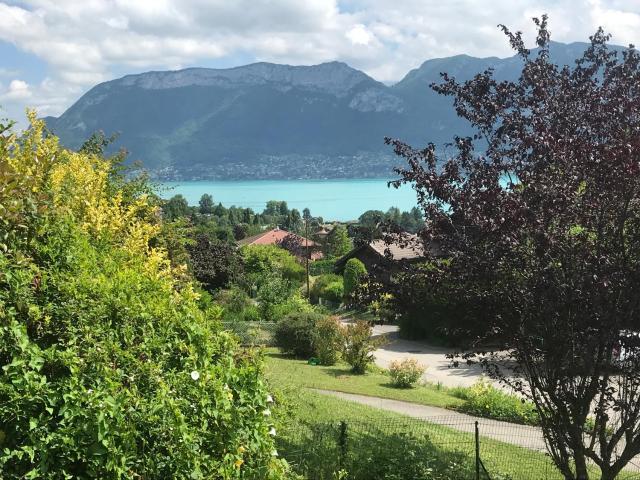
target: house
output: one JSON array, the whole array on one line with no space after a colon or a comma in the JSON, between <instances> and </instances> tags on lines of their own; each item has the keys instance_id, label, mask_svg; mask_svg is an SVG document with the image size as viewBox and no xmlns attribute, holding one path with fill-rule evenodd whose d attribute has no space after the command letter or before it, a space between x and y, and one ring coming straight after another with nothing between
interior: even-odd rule
<instances>
[{"instance_id":1,"label":"house","mask_svg":"<svg viewBox=\"0 0 640 480\"><path fill-rule=\"evenodd\" d=\"M242 239L237 242L237 246L254 245L276 245L286 249L299 258L304 258L307 250L309 251L309 259L314 260L322 259L323 255L321 250L321 245L311 240L304 237L277 227L256 235Z\"/></svg>"},{"instance_id":2,"label":"house","mask_svg":"<svg viewBox=\"0 0 640 480\"><path fill-rule=\"evenodd\" d=\"M324 244L333 227L334 226L329 226L329 228L323 225L320 229L320 230L316 231L313 236L317 239L319 243Z\"/></svg>"},{"instance_id":3,"label":"house","mask_svg":"<svg viewBox=\"0 0 640 480\"><path fill-rule=\"evenodd\" d=\"M364 264L369 274L380 277L382 279L389 279L393 273L400 270L404 264L408 264L418 262L424 259L424 249L421 245L416 235L412 235L402 242L399 241L388 244L383 240L374 240L356 247L348 253L336 261L335 266L336 273L342 274L347 261L352 258L357 258Z\"/></svg>"}]
</instances>

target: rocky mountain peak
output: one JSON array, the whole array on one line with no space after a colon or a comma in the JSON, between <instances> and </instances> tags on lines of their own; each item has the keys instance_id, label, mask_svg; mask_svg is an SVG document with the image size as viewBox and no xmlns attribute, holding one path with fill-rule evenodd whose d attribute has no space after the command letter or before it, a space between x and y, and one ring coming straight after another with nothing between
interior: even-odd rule
<instances>
[{"instance_id":1,"label":"rocky mountain peak","mask_svg":"<svg viewBox=\"0 0 640 480\"><path fill-rule=\"evenodd\" d=\"M266 85L270 84L278 88L299 88L324 92L341 97L345 95L353 88L362 82L377 83L365 74L341 62L331 62L310 66L300 66L282 65L264 62L260 62L238 67L225 69L191 68L175 71L155 71L134 75L129 75L109 83L119 86L134 86L140 88L154 90L195 86L214 86L226 88L233 88Z\"/></svg>"}]
</instances>

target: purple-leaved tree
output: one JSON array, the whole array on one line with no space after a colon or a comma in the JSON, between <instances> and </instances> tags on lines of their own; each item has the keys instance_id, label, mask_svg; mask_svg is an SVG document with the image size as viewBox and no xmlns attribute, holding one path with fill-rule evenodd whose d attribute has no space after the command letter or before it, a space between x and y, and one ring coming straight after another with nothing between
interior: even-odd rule
<instances>
[{"instance_id":1,"label":"purple-leaved tree","mask_svg":"<svg viewBox=\"0 0 640 480\"><path fill-rule=\"evenodd\" d=\"M471 138L455 138L449 157L443 159L433 143L418 151L398 140L386 139L398 155L405 158L408 166L397 170L399 182L414 185L427 222L421 240L439 246L446 258L431 258L429 268L415 267L404 275L407 290L419 283L425 292L435 297L455 299L484 314L477 316L475 354L491 375L507 383L536 404L550 456L566 479L589 479L589 463L599 466L603 480L613 479L640 451L640 346L638 342L640 295L640 56L633 46L621 51L607 47L609 37L598 29L582 57L572 66L557 67L550 59L550 38L546 16L534 20L537 27L537 48L533 53L525 47L522 35L501 27L524 64L518 81L497 81L490 69L461 84L444 73L442 83L431 86L439 93L452 97L457 114L469 121L478 133ZM517 367L515 377L502 367L506 360Z\"/></svg>"}]
</instances>

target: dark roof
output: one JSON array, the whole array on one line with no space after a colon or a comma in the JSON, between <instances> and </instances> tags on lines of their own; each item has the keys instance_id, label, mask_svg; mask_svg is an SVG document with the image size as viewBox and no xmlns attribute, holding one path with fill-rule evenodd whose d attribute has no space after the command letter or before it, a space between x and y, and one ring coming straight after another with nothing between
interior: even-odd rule
<instances>
[{"instance_id":1,"label":"dark roof","mask_svg":"<svg viewBox=\"0 0 640 480\"><path fill-rule=\"evenodd\" d=\"M395 242L388 244L382 239L372 241L368 243L355 248L335 262L336 270L340 270L349 259L355 257L358 253L364 249L368 249L382 260L390 260L386 253L388 251L392 261L413 261L424 257L424 249L420 244L419 239L417 235L409 235L404 237L404 240Z\"/></svg>"},{"instance_id":2,"label":"dark roof","mask_svg":"<svg viewBox=\"0 0 640 480\"><path fill-rule=\"evenodd\" d=\"M424 249L414 244L405 245L398 243L387 244L384 240L375 240L369 243L369 247L373 249L378 254L386 257L388 251L392 260L396 261L401 260L407 260L419 258L424 256Z\"/></svg>"}]
</instances>

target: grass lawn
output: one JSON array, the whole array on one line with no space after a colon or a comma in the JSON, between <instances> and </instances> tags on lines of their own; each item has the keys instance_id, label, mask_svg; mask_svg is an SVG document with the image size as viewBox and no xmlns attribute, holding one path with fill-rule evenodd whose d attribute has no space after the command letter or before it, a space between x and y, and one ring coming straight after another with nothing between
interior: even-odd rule
<instances>
[{"instance_id":1,"label":"grass lawn","mask_svg":"<svg viewBox=\"0 0 640 480\"><path fill-rule=\"evenodd\" d=\"M348 365L344 364L329 367L308 365L304 360L291 359L278 353L275 349L267 351L267 376L277 385L285 384L301 387L324 389L373 396L381 397L446 408L454 408L463 404L463 400L455 397L444 387L439 388L433 385L419 386L409 389L400 389L390 386L390 377L378 369L363 375L355 375L351 373Z\"/></svg>"},{"instance_id":2,"label":"grass lawn","mask_svg":"<svg viewBox=\"0 0 640 480\"><path fill-rule=\"evenodd\" d=\"M274 409L279 453L294 465L295 469L309 479L334 480L334 473L343 468L349 475L348 480L405 479L461 480L474 478L474 434L457 431L452 427L435 424L316 393L306 388L316 388L383 397L442 407L454 407L463 402L446 390L429 385L404 390L390 387L388 376L381 372L369 373L363 376L352 375L346 365L328 367L308 365L305 361L291 359L271 350L267 354L267 378L276 395L277 405ZM562 480L544 453L481 437L480 447L481 457L493 480ZM346 435L341 437L340 422L346 422ZM640 478L636 475L624 475L620 478ZM341 449L340 438L347 439Z\"/></svg>"},{"instance_id":3,"label":"grass lawn","mask_svg":"<svg viewBox=\"0 0 640 480\"><path fill-rule=\"evenodd\" d=\"M474 434L459 432L450 427L431 423L380 410L279 383L275 383L278 401L284 402L284 406L276 408L277 439L279 453L310 479L330 479L340 464L347 472L349 480L404 479L471 480L474 476ZM481 457L492 479L544 480L559 479L545 454L485 438L481 440ZM343 420L346 424L346 447L341 457L339 423Z\"/></svg>"}]
</instances>

